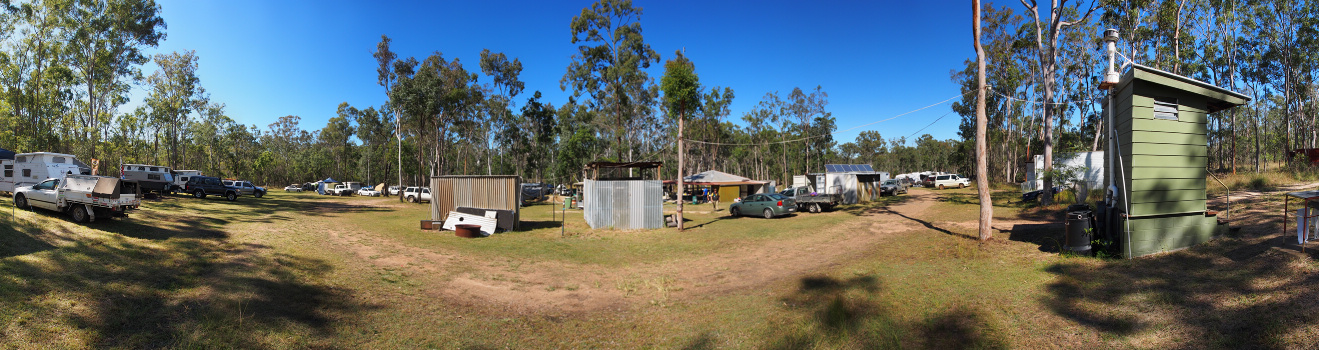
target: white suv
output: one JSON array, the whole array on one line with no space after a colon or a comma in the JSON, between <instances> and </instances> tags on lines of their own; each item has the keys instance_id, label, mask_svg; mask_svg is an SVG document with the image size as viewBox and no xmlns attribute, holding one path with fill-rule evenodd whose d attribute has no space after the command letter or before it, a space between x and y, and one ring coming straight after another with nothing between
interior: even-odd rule
<instances>
[{"instance_id":1,"label":"white suv","mask_svg":"<svg viewBox=\"0 0 1319 350\"><path fill-rule=\"evenodd\" d=\"M934 181L932 182L932 186L939 189L943 189L949 187L953 187L964 188L970 185L970 180L966 178L961 177L957 174L948 174L944 175L938 175L934 177Z\"/></svg>"},{"instance_id":2,"label":"white suv","mask_svg":"<svg viewBox=\"0 0 1319 350\"><path fill-rule=\"evenodd\" d=\"M415 203L424 201L428 202L432 200L432 196L430 192L429 188L415 187L408 187L404 189L403 194L404 197L407 201Z\"/></svg>"}]
</instances>

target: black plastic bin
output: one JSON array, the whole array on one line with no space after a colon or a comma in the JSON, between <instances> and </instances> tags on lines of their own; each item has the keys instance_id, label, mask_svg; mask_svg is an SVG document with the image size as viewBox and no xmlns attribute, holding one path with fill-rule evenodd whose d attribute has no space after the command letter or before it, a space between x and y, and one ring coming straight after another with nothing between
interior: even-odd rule
<instances>
[{"instance_id":1,"label":"black plastic bin","mask_svg":"<svg viewBox=\"0 0 1319 350\"><path fill-rule=\"evenodd\" d=\"M1065 229L1065 234L1063 242L1063 249L1076 253L1085 255L1090 253L1091 249L1093 212L1088 205L1081 204L1069 206L1066 216Z\"/></svg>"}]
</instances>

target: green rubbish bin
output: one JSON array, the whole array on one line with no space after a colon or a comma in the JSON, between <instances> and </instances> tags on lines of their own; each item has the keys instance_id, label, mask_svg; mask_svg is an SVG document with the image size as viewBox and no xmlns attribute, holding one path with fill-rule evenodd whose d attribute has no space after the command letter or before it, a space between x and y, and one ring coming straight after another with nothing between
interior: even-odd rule
<instances>
[{"instance_id":1,"label":"green rubbish bin","mask_svg":"<svg viewBox=\"0 0 1319 350\"><path fill-rule=\"evenodd\" d=\"M564 204L563 209L565 210L573 208L572 203L573 205L574 199L570 197L564 199Z\"/></svg>"}]
</instances>

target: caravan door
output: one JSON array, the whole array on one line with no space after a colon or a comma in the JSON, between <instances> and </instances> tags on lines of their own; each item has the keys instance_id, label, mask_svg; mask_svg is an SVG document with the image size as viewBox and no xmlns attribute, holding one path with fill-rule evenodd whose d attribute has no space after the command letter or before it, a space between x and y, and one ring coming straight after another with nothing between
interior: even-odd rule
<instances>
[{"instance_id":1,"label":"caravan door","mask_svg":"<svg viewBox=\"0 0 1319 350\"><path fill-rule=\"evenodd\" d=\"M7 192L12 193L14 190L14 167L13 160L5 159L0 161L0 192Z\"/></svg>"}]
</instances>

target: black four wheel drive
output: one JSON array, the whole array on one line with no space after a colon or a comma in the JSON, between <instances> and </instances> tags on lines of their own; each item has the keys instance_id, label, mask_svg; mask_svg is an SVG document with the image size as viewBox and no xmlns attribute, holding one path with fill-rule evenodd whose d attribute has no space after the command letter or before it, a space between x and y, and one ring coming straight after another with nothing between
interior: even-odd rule
<instances>
[{"instance_id":1,"label":"black four wheel drive","mask_svg":"<svg viewBox=\"0 0 1319 350\"><path fill-rule=\"evenodd\" d=\"M239 195L239 188L224 185L219 178L203 176L194 176L189 178L182 191L197 198L204 198L209 195L213 195L222 196L229 201L235 201Z\"/></svg>"}]
</instances>

